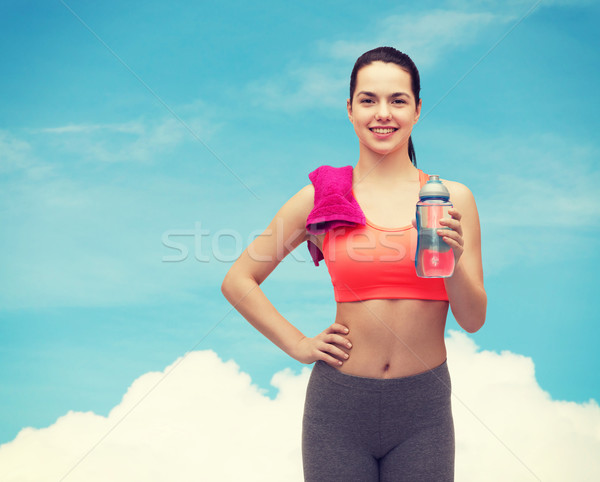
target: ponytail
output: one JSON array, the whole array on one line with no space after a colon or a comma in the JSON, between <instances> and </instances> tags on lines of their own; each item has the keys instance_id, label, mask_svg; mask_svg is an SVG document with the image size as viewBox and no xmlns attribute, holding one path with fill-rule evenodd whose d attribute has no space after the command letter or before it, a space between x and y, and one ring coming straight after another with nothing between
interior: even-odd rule
<instances>
[{"instance_id":1,"label":"ponytail","mask_svg":"<svg viewBox=\"0 0 600 482\"><path fill-rule=\"evenodd\" d=\"M412 140L412 136L409 137L408 154L410 159L412 163L416 168L417 165L416 160L416 156L413 143Z\"/></svg>"}]
</instances>

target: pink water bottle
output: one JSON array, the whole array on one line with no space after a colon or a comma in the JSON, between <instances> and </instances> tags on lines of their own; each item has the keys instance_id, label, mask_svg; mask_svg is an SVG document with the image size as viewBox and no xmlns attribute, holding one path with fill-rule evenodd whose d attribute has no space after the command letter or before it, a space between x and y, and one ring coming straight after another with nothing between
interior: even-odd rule
<instances>
[{"instance_id":1,"label":"pink water bottle","mask_svg":"<svg viewBox=\"0 0 600 482\"><path fill-rule=\"evenodd\" d=\"M419 201L416 207L416 219L418 234L417 248L415 260L416 272L419 277L428 278L443 278L452 276L455 262L454 254L450 246L444 242L441 236L437 233L439 229L450 229L439 224L441 218L451 218L447 211L453 206L449 199L449 192L440 180L438 175L430 175L428 181L421 189L419 193Z\"/></svg>"}]
</instances>

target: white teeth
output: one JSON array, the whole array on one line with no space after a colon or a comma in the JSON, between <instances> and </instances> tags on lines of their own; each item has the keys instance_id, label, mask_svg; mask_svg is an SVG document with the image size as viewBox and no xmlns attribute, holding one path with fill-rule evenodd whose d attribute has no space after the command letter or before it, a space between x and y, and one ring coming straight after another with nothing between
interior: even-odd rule
<instances>
[{"instance_id":1,"label":"white teeth","mask_svg":"<svg viewBox=\"0 0 600 482\"><path fill-rule=\"evenodd\" d=\"M390 128L376 128L372 129L373 132L381 134L388 134L394 131L396 129Z\"/></svg>"}]
</instances>

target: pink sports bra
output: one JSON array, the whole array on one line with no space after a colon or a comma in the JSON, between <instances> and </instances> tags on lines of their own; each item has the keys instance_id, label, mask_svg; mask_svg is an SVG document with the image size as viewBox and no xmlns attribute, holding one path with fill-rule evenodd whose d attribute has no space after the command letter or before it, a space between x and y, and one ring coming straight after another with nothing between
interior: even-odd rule
<instances>
[{"instance_id":1,"label":"pink sports bra","mask_svg":"<svg viewBox=\"0 0 600 482\"><path fill-rule=\"evenodd\" d=\"M366 224L353 227L342 226L326 231L322 251L334 287L335 301L340 302L359 301L369 299L399 299L448 300L443 278L417 278L414 262L417 242L417 230L411 225L394 229L377 226L367 219ZM428 176L419 169L419 176L421 187L427 182Z\"/></svg>"}]
</instances>

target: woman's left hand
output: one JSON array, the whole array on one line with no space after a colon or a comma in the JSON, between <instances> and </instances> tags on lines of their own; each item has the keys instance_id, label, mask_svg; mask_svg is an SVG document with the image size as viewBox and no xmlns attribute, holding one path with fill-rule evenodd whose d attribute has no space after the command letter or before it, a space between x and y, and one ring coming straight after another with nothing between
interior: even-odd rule
<instances>
[{"instance_id":1,"label":"woman's left hand","mask_svg":"<svg viewBox=\"0 0 600 482\"><path fill-rule=\"evenodd\" d=\"M450 208L448 212L452 218L442 218L439 223L446 228L451 228L449 229L439 229L437 232L442 238L453 250L455 259L455 263L457 263L461 256L464 250L464 244L462 227L460 221L462 217L460 213L455 208Z\"/></svg>"}]
</instances>

